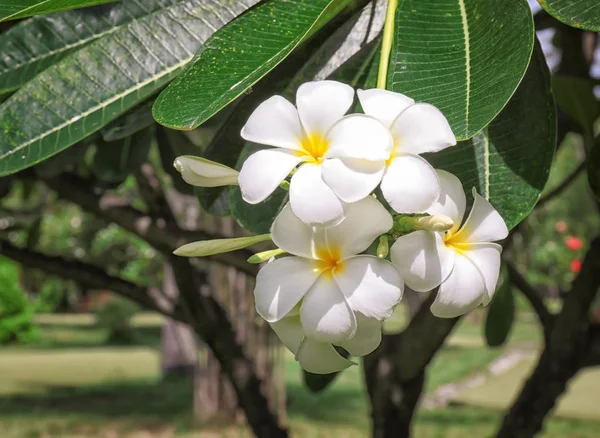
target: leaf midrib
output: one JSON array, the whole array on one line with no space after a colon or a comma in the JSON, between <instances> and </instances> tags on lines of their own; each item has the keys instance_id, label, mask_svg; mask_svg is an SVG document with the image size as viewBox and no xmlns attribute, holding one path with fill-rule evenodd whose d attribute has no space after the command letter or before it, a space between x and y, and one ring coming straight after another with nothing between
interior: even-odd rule
<instances>
[{"instance_id":1,"label":"leaf midrib","mask_svg":"<svg viewBox=\"0 0 600 438\"><path fill-rule=\"evenodd\" d=\"M0 155L0 160L4 159L16 153L30 145L45 138L46 137L78 121L87 117L97 111L113 103L126 96L137 89L141 88L167 75L180 68L181 68L191 60L193 56L190 56L173 65L167 69L163 70L160 74L152 76L143 81L138 83L121 93L115 95L99 104L92 107L79 115L79 117L75 120L71 119L58 125L42 134L35 137L20 145L13 149L9 150L4 154Z\"/></svg>"},{"instance_id":2,"label":"leaf midrib","mask_svg":"<svg viewBox=\"0 0 600 438\"><path fill-rule=\"evenodd\" d=\"M469 125L470 93L471 78L470 55L470 37L469 32L468 19L466 9L465 0L458 0L461 17L463 26L463 31L465 46L465 59L466 81L466 89L465 124L465 128L468 135L469 130L470 132Z\"/></svg>"}]
</instances>

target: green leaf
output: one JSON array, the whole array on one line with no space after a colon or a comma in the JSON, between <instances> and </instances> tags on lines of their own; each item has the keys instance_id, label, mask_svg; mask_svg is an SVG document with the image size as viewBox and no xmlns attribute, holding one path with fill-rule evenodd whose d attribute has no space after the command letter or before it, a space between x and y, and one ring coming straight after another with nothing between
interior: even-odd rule
<instances>
[{"instance_id":1,"label":"green leaf","mask_svg":"<svg viewBox=\"0 0 600 438\"><path fill-rule=\"evenodd\" d=\"M46 178L56 176L66 171L72 170L76 166L78 162L83 161L83 158L90 145L89 139L79 142L69 149L58 154L38 164L34 167L35 173L42 178Z\"/></svg>"},{"instance_id":2,"label":"green leaf","mask_svg":"<svg viewBox=\"0 0 600 438\"><path fill-rule=\"evenodd\" d=\"M554 75L552 79L552 90L558 106L563 111L573 120L579 124L585 133L593 135L593 126L595 121L600 115L600 102L597 101L594 94L594 85L592 81L588 79L578 77L559 75Z\"/></svg>"},{"instance_id":3,"label":"green leaf","mask_svg":"<svg viewBox=\"0 0 600 438\"><path fill-rule=\"evenodd\" d=\"M534 31L532 15L526 0L404 0L399 2L395 19L395 33L390 60L387 85L388 89L405 94L417 100L435 105L445 114L458 140L469 139L486 126L502 109L515 91L527 69L533 47Z\"/></svg>"},{"instance_id":4,"label":"green leaf","mask_svg":"<svg viewBox=\"0 0 600 438\"><path fill-rule=\"evenodd\" d=\"M434 166L452 172L460 178L467 194L471 193L471 188L475 187L480 194L490 201L506 221L507 226L511 229L527 216L538 200L547 181L556 144L556 110L550 88L550 74L540 47L536 42L531 62L527 72L517 91L503 110L486 129L470 140L461 142L456 146L427 157Z\"/></svg>"},{"instance_id":5,"label":"green leaf","mask_svg":"<svg viewBox=\"0 0 600 438\"><path fill-rule=\"evenodd\" d=\"M498 288L489 306L484 328L485 338L488 346L493 347L499 347L505 343L509 335L513 325L515 317L515 297L508 276L504 275L504 279Z\"/></svg>"},{"instance_id":6,"label":"green leaf","mask_svg":"<svg viewBox=\"0 0 600 438\"><path fill-rule=\"evenodd\" d=\"M213 255L242 249L255 244L269 240L271 240L271 234L264 234L255 236L224 239L219 239L195 242L184 245L174 251L173 254L186 257L200 257Z\"/></svg>"},{"instance_id":7,"label":"green leaf","mask_svg":"<svg viewBox=\"0 0 600 438\"><path fill-rule=\"evenodd\" d=\"M163 125L177 129L194 129L243 93L286 58L293 50L329 20L347 4L350 0L270 0L252 9L212 36L187 69L165 90L159 96L155 103L153 113L156 120Z\"/></svg>"},{"instance_id":8,"label":"green leaf","mask_svg":"<svg viewBox=\"0 0 600 438\"><path fill-rule=\"evenodd\" d=\"M596 138L595 143L591 149L588 157L587 164L587 171L588 181L591 189L594 195L599 202L600 200L600 136Z\"/></svg>"},{"instance_id":9,"label":"green leaf","mask_svg":"<svg viewBox=\"0 0 600 438\"><path fill-rule=\"evenodd\" d=\"M116 1L114 0L0 0L0 22L7 20L11 20L16 19L65 10L87 7Z\"/></svg>"},{"instance_id":10,"label":"green leaf","mask_svg":"<svg viewBox=\"0 0 600 438\"><path fill-rule=\"evenodd\" d=\"M12 173L32 165L62 150L101 128L163 87L192 59L194 53L213 32L257 0L242 0L233 3L229 0L216 0L207 5L203 0L170 0L167 6L108 35L72 54L43 72L9 98L0 107L0 175Z\"/></svg>"},{"instance_id":11,"label":"green leaf","mask_svg":"<svg viewBox=\"0 0 600 438\"><path fill-rule=\"evenodd\" d=\"M145 16L164 7L165 2L160 0L147 0L142 3L136 0L123 0L122 2L91 9L69 11L49 16L39 16L22 22L0 35L0 94L18 89L41 72L67 55L100 38L116 31L134 20ZM43 44L39 42L43 38Z\"/></svg>"},{"instance_id":12,"label":"green leaf","mask_svg":"<svg viewBox=\"0 0 600 438\"><path fill-rule=\"evenodd\" d=\"M119 140L128 137L133 134L154 124L154 120L152 116L152 100L151 102L145 103L135 108L126 114L110 123L100 130L103 140L109 142Z\"/></svg>"},{"instance_id":13,"label":"green leaf","mask_svg":"<svg viewBox=\"0 0 600 438\"><path fill-rule=\"evenodd\" d=\"M597 0L538 0L541 6L551 15L560 21L570 26L591 31L600 31L600 2Z\"/></svg>"},{"instance_id":14,"label":"green leaf","mask_svg":"<svg viewBox=\"0 0 600 438\"><path fill-rule=\"evenodd\" d=\"M104 182L115 184L121 184L132 173L138 169L147 160L154 136L154 129L147 128L126 138L112 142L107 142L99 141L96 146L96 150L91 162L91 169L98 179Z\"/></svg>"}]
</instances>

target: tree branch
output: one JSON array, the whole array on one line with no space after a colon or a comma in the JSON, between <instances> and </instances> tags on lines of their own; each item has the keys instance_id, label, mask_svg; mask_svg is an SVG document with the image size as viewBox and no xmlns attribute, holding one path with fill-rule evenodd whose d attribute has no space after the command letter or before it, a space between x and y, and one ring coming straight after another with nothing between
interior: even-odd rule
<instances>
[{"instance_id":1,"label":"tree branch","mask_svg":"<svg viewBox=\"0 0 600 438\"><path fill-rule=\"evenodd\" d=\"M575 170L568 175L563 181L544 196L539 200L535 207L535 208L539 208L559 195L566 189L567 189L572 182L585 170L586 166L586 162L582 161Z\"/></svg>"},{"instance_id":2,"label":"tree branch","mask_svg":"<svg viewBox=\"0 0 600 438\"><path fill-rule=\"evenodd\" d=\"M556 317L547 343L531 375L523 387L514 403L506 415L496 438L532 438L541 430L544 419L553 408L557 400L565 390L568 382L589 361L590 347L590 336L592 328L589 312L592 303L600 286L600 237L594 240L586 255L581 269L564 301L563 309Z\"/></svg>"},{"instance_id":3,"label":"tree branch","mask_svg":"<svg viewBox=\"0 0 600 438\"><path fill-rule=\"evenodd\" d=\"M504 259L504 263L507 269L510 281L520 290L527 299L533 308L542 326L546 342L548 341L554 320L543 300L537 290L533 288L516 268L508 261Z\"/></svg>"},{"instance_id":4,"label":"tree branch","mask_svg":"<svg viewBox=\"0 0 600 438\"><path fill-rule=\"evenodd\" d=\"M167 304L159 300L160 294L157 290L144 287L118 277L111 276L99 267L75 260L68 260L62 257L47 255L24 248L17 247L4 238L0 238L0 254L5 256L27 267L40 269L50 274L56 275L66 279L70 279L93 288L102 288L113 291L136 302L140 305L175 319L182 317L170 310Z\"/></svg>"},{"instance_id":5,"label":"tree branch","mask_svg":"<svg viewBox=\"0 0 600 438\"><path fill-rule=\"evenodd\" d=\"M261 387L261 382L257 376L252 362L245 354L242 347L237 341L227 314L223 308L211 297L202 291L205 281L199 278L196 272L187 259L175 256L169 256L169 262L173 268L180 295L178 308L184 309L188 314L188 319L187 323L191 325L211 349L220 364L223 371L230 380L235 390L239 404L243 409L248 422L257 437L287 438L287 431L279 426L276 416L271 413L266 397Z\"/></svg>"},{"instance_id":6,"label":"tree branch","mask_svg":"<svg viewBox=\"0 0 600 438\"><path fill-rule=\"evenodd\" d=\"M119 197L108 195L100 196L92 184L76 176L63 174L59 176L44 180L47 185L57 193L59 197L79 205L83 209L116 224L140 237L165 254L169 254L177 248L192 241L220 238L202 231L181 230L177 225L162 218L155 218L131 207L127 201ZM247 259L252 253L246 249L234 252L214 255L206 258L207 259L231 266L249 275L256 275L258 269L256 265L247 264Z\"/></svg>"}]
</instances>

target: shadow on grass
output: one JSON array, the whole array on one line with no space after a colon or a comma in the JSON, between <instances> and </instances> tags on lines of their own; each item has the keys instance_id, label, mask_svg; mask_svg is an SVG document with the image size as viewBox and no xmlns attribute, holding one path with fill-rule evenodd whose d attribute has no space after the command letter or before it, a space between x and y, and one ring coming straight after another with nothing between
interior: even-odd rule
<instances>
[{"instance_id":1,"label":"shadow on grass","mask_svg":"<svg viewBox=\"0 0 600 438\"><path fill-rule=\"evenodd\" d=\"M109 384L85 387L55 386L47 386L40 388L47 392L40 394L30 394L0 397L0 418L16 415L27 416L53 415L63 413L83 413L95 416L108 418L125 417L170 418L190 413L192 407L193 386L190 378L177 377L158 382L149 382L145 381Z\"/></svg>"}]
</instances>

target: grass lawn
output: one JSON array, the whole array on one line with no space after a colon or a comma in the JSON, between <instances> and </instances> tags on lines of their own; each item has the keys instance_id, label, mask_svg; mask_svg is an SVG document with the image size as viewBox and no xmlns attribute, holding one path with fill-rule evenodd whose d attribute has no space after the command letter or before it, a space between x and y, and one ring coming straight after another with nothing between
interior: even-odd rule
<instances>
[{"instance_id":1,"label":"grass lawn","mask_svg":"<svg viewBox=\"0 0 600 438\"><path fill-rule=\"evenodd\" d=\"M161 381L157 348L160 319L152 315L142 315L135 320L141 344L133 347L103 347L105 334L93 326L93 320L71 316L65 319L42 316L42 337L35 345L0 349L0 438L69 438L90 437L113 438L187 438L245 437L250 435L243 427L221 424L208 424L200 430L191 429L191 385L184 379ZM303 386L301 371L289 355L285 362L288 397L289 424L294 437L304 438L319 437L366 437L369 431L368 408L360 367L354 367L341 374L331 387L322 394L312 394ZM496 405L460 399L481 407L458 406L432 410L421 410L416 416L414 436L420 438L481 438L491 435L501 417ZM431 367L425 391L431 392L441 384L459 380L483 368L502 351L487 349L482 345L480 325L466 320L457 329L447 347L438 353ZM600 422L559 419L549 421L543 437L554 438L573 437L590 438L599 436ZM512 345L530 345L538 338L535 325L521 322L514 330ZM493 395L506 392L509 385L515 386L515 381L503 381L501 375L497 381L498 388L489 391L489 399L499 398ZM593 398L582 402L591 403Z\"/></svg>"}]
</instances>

